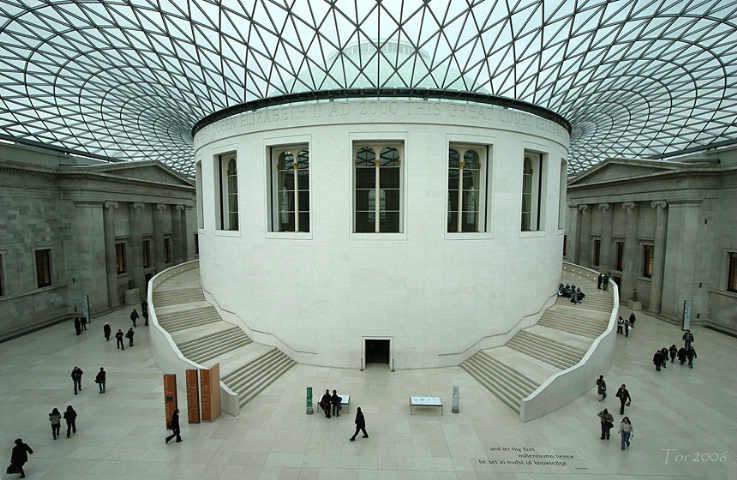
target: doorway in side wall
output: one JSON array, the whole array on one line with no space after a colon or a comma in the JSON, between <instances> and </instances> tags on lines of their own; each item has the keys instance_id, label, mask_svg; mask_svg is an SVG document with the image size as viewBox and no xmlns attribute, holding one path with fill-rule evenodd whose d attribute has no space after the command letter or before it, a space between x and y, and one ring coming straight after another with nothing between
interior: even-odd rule
<instances>
[{"instance_id":1,"label":"doorway in side wall","mask_svg":"<svg viewBox=\"0 0 737 480\"><path fill-rule=\"evenodd\" d=\"M371 364L378 365L384 365L391 367L391 338L364 338L364 354L363 356L366 367Z\"/></svg>"}]
</instances>

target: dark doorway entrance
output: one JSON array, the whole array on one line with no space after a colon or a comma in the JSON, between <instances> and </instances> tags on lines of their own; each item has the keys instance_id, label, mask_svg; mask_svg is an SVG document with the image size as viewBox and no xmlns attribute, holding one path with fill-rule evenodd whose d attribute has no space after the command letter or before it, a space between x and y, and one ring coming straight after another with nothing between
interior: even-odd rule
<instances>
[{"instance_id":1,"label":"dark doorway entrance","mask_svg":"<svg viewBox=\"0 0 737 480\"><path fill-rule=\"evenodd\" d=\"M390 357L390 340L369 340L365 340L366 364L374 363L385 364L389 365Z\"/></svg>"}]
</instances>

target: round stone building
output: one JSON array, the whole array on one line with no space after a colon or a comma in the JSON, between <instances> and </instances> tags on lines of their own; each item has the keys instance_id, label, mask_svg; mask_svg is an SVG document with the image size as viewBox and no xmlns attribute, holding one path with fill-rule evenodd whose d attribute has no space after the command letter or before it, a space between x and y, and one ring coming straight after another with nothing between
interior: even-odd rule
<instances>
[{"instance_id":1,"label":"round stone building","mask_svg":"<svg viewBox=\"0 0 737 480\"><path fill-rule=\"evenodd\" d=\"M225 319L239 323L255 341L275 345L301 363L362 369L366 363L385 363L397 369L456 365L480 349L503 344L516 330L535 321L552 301L561 277L567 156L570 128L564 118L539 107L489 95L397 88L374 90L326 90L310 96L292 95L240 106L202 121L195 129L198 192L200 273L202 286Z\"/></svg>"}]
</instances>

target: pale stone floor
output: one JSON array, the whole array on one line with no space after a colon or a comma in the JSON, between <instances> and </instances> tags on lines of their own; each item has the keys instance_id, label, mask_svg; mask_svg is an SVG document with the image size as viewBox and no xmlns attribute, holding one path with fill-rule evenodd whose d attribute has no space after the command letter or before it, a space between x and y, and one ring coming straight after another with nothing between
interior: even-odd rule
<instances>
[{"instance_id":1,"label":"pale stone floor","mask_svg":"<svg viewBox=\"0 0 737 480\"><path fill-rule=\"evenodd\" d=\"M699 356L692 370L676 364L657 374L650 360L656 347L680 344L681 328L639 314L632 336L617 338L617 360L606 376L610 391L608 401L597 403L593 377L589 394L543 418L522 425L513 412L459 368L391 372L375 365L365 371L297 365L242 410L239 418L224 415L212 423L188 424L183 412L183 442L165 445L162 375L150 353L147 328L138 326L135 347L120 351L103 339L102 324L108 320L114 328L129 328L127 308L94 320L83 336L76 336L70 322L0 344L0 440L8 462L14 438L22 437L35 451L25 469L29 479L73 480L165 478L319 480L619 478L640 479L695 478L736 479L737 415L737 339L703 328L695 328L695 347ZM619 413L614 391L620 383L627 383L634 400L628 412L636 431L630 449L622 452L618 440L600 441L597 412L604 407ZM313 386L316 396L325 387L351 394L351 412L332 418L305 414L305 386ZM71 403L79 414L77 435L52 440L47 414L54 406L63 411ZM409 395L440 396L445 404L443 417L436 408L416 408L410 416ZM371 438L349 442L356 406L362 406ZM77 364L85 371L81 395L73 395L70 371ZM108 371L107 394L100 395L92 379L101 365ZM460 414L451 413L452 386L460 386ZM187 405L180 392L180 408L185 413ZM19 478L5 474L2 468L0 478ZM534 465L546 461L557 465Z\"/></svg>"}]
</instances>

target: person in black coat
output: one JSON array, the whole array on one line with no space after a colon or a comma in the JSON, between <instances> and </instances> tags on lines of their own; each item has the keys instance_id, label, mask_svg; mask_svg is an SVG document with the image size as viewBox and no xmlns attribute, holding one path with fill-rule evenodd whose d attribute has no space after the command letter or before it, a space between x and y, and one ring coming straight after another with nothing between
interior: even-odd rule
<instances>
[{"instance_id":1,"label":"person in black coat","mask_svg":"<svg viewBox=\"0 0 737 480\"><path fill-rule=\"evenodd\" d=\"M657 371L661 371L661 366L663 362L663 360L662 355L660 350L656 350L656 351L653 357L653 362Z\"/></svg>"},{"instance_id":2,"label":"person in black coat","mask_svg":"<svg viewBox=\"0 0 737 480\"><path fill-rule=\"evenodd\" d=\"M615 395L620 399L621 408L620 406L620 415L623 415L625 406L629 406L631 402L631 397L627 389L625 384L622 384Z\"/></svg>"},{"instance_id":3,"label":"person in black coat","mask_svg":"<svg viewBox=\"0 0 737 480\"><path fill-rule=\"evenodd\" d=\"M63 415L65 421L67 426L67 435L66 433L67 438L70 438L71 433L76 433L76 422L77 414L71 405L69 405Z\"/></svg>"},{"instance_id":4,"label":"person in black coat","mask_svg":"<svg viewBox=\"0 0 737 480\"><path fill-rule=\"evenodd\" d=\"M111 336L112 331L111 327L109 323L105 323L104 328L104 334L106 341L109 341Z\"/></svg>"},{"instance_id":5,"label":"person in black coat","mask_svg":"<svg viewBox=\"0 0 737 480\"><path fill-rule=\"evenodd\" d=\"M677 356L681 365L683 365L685 362L687 358L687 350L683 347L682 347L677 351Z\"/></svg>"},{"instance_id":6,"label":"person in black coat","mask_svg":"<svg viewBox=\"0 0 737 480\"><path fill-rule=\"evenodd\" d=\"M74 394L77 395L78 391L82 391L81 379L84 372L76 365L71 372L71 377L73 381L74 387Z\"/></svg>"},{"instance_id":7,"label":"person in black coat","mask_svg":"<svg viewBox=\"0 0 737 480\"><path fill-rule=\"evenodd\" d=\"M15 440L15 445L12 450L11 459L11 463L20 474L20 478L25 478L23 466L28 460L28 454L33 454L33 450L24 442L19 438Z\"/></svg>"},{"instance_id":8,"label":"person in black coat","mask_svg":"<svg viewBox=\"0 0 737 480\"><path fill-rule=\"evenodd\" d=\"M131 327L125 335L126 338L128 338L130 347L134 346L134 342L133 341L135 333L135 332L132 327Z\"/></svg>"},{"instance_id":9,"label":"person in black coat","mask_svg":"<svg viewBox=\"0 0 737 480\"><path fill-rule=\"evenodd\" d=\"M100 367L100 369L96 376L95 381L98 385L100 394L104 394L105 393L106 385L105 387L106 381L106 373L103 367Z\"/></svg>"},{"instance_id":10,"label":"person in black coat","mask_svg":"<svg viewBox=\"0 0 737 480\"><path fill-rule=\"evenodd\" d=\"M76 335L81 335L82 330L81 326L81 322L79 317L75 317L74 321L74 325L76 333Z\"/></svg>"},{"instance_id":11,"label":"person in black coat","mask_svg":"<svg viewBox=\"0 0 737 480\"><path fill-rule=\"evenodd\" d=\"M674 343L670 348L669 350L671 363L674 363L678 350Z\"/></svg>"},{"instance_id":12,"label":"person in black coat","mask_svg":"<svg viewBox=\"0 0 737 480\"><path fill-rule=\"evenodd\" d=\"M321 399L319 405L323 410L327 419L331 417L331 402L332 398L327 388Z\"/></svg>"},{"instance_id":13,"label":"person in black coat","mask_svg":"<svg viewBox=\"0 0 737 480\"><path fill-rule=\"evenodd\" d=\"M342 397L341 397L337 394L337 390L333 390L333 393L331 397L332 411L333 415L338 416L340 416L340 411L342 407Z\"/></svg>"},{"instance_id":14,"label":"person in black coat","mask_svg":"<svg viewBox=\"0 0 737 480\"><path fill-rule=\"evenodd\" d=\"M175 409L170 422L170 427L173 433L165 438L165 442L167 445L169 441L175 437L176 437L176 442L181 442L182 440L180 435L179 414L179 410Z\"/></svg>"},{"instance_id":15,"label":"person in black coat","mask_svg":"<svg viewBox=\"0 0 737 480\"><path fill-rule=\"evenodd\" d=\"M350 439L350 441L354 441L360 430L363 434L363 438L367 438L369 437L366 431L365 426L365 419L360 407L358 406L355 420L356 430L354 434Z\"/></svg>"},{"instance_id":16,"label":"person in black coat","mask_svg":"<svg viewBox=\"0 0 737 480\"><path fill-rule=\"evenodd\" d=\"M120 328L118 330L115 335L117 343L117 347L116 348L124 350L124 340L123 340L125 335Z\"/></svg>"},{"instance_id":17,"label":"person in black coat","mask_svg":"<svg viewBox=\"0 0 737 480\"><path fill-rule=\"evenodd\" d=\"M140 318L138 313L136 309L135 309L131 312L130 317L129 317L133 324L134 329L136 326L136 320Z\"/></svg>"}]
</instances>

